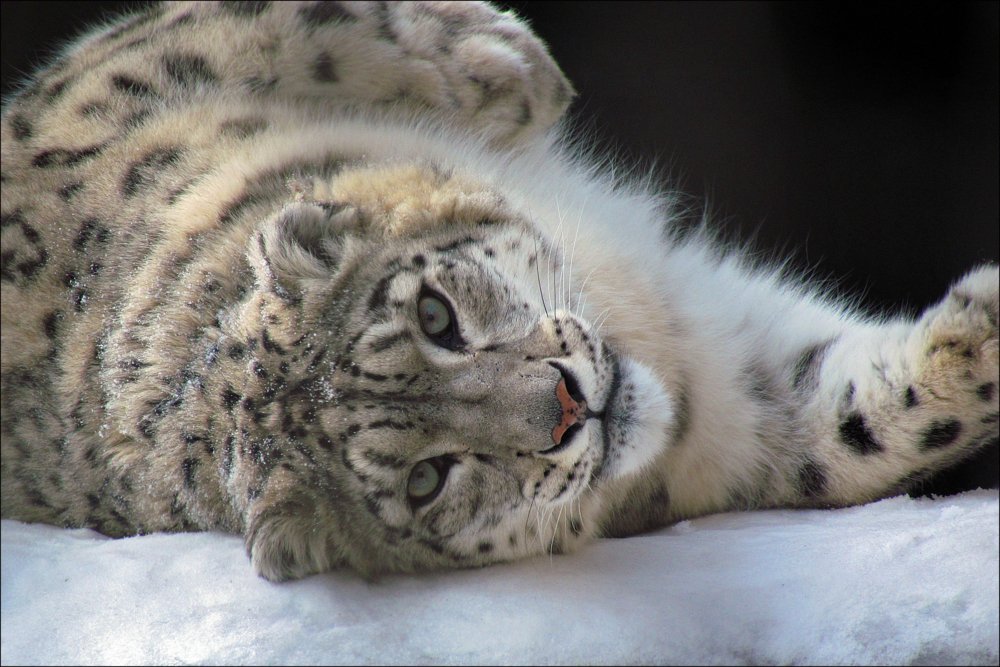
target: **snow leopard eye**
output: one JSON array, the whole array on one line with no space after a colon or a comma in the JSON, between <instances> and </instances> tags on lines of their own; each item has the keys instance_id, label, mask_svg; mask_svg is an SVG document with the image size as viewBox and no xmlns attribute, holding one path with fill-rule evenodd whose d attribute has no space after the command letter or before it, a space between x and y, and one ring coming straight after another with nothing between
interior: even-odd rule
<instances>
[{"instance_id":1,"label":"snow leopard eye","mask_svg":"<svg viewBox=\"0 0 1000 667\"><path fill-rule=\"evenodd\" d=\"M439 493L443 486L450 468L454 461L449 457L438 457L421 461L414 466L410 473L407 484L407 492L413 507L418 507L432 501Z\"/></svg>"},{"instance_id":2,"label":"snow leopard eye","mask_svg":"<svg viewBox=\"0 0 1000 667\"><path fill-rule=\"evenodd\" d=\"M450 305L445 298L435 292L425 289L418 301L418 313L421 326L424 332L432 342L448 349L455 349L461 346L463 342L458 332L457 321Z\"/></svg>"}]
</instances>

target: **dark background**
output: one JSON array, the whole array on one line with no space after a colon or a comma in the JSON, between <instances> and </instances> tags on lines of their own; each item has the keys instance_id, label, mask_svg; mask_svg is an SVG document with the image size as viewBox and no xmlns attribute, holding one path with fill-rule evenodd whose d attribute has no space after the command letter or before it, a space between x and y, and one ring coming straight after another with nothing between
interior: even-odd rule
<instances>
[{"instance_id":1,"label":"dark background","mask_svg":"<svg viewBox=\"0 0 1000 667\"><path fill-rule=\"evenodd\" d=\"M793 266L807 270L872 313L916 313L942 296L949 283L977 264L998 261L1000 201L1000 3L913 2L898 3L736 3L504 2L530 21L580 93L571 111L579 127L628 164L654 165L697 205L708 209L724 237L772 256L791 257ZM134 2L4 2L2 6L2 89L3 95L81 27L137 3ZM939 493L998 484L998 451L995 447L923 488Z\"/></svg>"}]
</instances>

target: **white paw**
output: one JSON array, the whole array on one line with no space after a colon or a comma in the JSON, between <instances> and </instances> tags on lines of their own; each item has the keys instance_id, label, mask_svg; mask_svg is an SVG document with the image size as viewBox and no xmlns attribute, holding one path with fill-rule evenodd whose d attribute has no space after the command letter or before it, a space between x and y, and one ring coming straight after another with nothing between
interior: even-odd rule
<instances>
[{"instance_id":1,"label":"white paw","mask_svg":"<svg viewBox=\"0 0 1000 667\"><path fill-rule=\"evenodd\" d=\"M905 399L908 408L930 409L932 419L920 445L926 449L939 448L958 440L961 433L964 440L985 441L996 434L998 416L998 323L998 268L994 266L976 269L954 285L942 302L927 311L919 322L910 340L909 352L914 364L915 382L907 391Z\"/></svg>"}]
</instances>

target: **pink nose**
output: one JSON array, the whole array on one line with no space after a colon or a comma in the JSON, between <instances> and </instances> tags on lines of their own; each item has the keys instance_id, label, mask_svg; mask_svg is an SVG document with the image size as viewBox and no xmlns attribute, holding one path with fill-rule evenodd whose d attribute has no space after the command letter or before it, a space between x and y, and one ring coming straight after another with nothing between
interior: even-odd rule
<instances>
[{"instance_id":1,"label":"pink nose","mask_svg":"<svg viewBox=\"0 0 1000 667\"><path fill-rule=\"evenodd\" d=\"M572 398L568 391L565 379L561 379L556 388L556 393L562 407L562 416L560 424L553 429L552 436L555 443L559 445L567 430L572 426L578 423L583 423L586 418L587 405L585 401L579 403Z\"/></svg>"}]
</instances>

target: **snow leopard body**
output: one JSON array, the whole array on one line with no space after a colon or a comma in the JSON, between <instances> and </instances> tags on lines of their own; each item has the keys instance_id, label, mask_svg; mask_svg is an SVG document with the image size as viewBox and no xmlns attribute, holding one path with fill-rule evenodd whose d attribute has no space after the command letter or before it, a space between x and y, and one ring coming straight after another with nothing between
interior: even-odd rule
<instances>
[{"instance_id":1,"label":"snow leopard body","mask_svg":"<svg viewBox=\"0 0 1000 667\"><path fill-rule=\"evenodd\" d=\"M484 5L438 3L234 2L157 4L92 31L71 46L4 107L2 123L2 517L130 535L161 531L216 530L241 533L256 571L275 581L346 566L363 574L484 564L573 549L594 536L627 536L690 517L736 509L846 506L894 494L998 439L998 274L995 265L973 270L917 319L867 319L809 287L714 244L706 234L675 229L670 195L606 174L570 149L558 124L574 93L544 47L517 18Z\"/></svg>"}]
</instances>

